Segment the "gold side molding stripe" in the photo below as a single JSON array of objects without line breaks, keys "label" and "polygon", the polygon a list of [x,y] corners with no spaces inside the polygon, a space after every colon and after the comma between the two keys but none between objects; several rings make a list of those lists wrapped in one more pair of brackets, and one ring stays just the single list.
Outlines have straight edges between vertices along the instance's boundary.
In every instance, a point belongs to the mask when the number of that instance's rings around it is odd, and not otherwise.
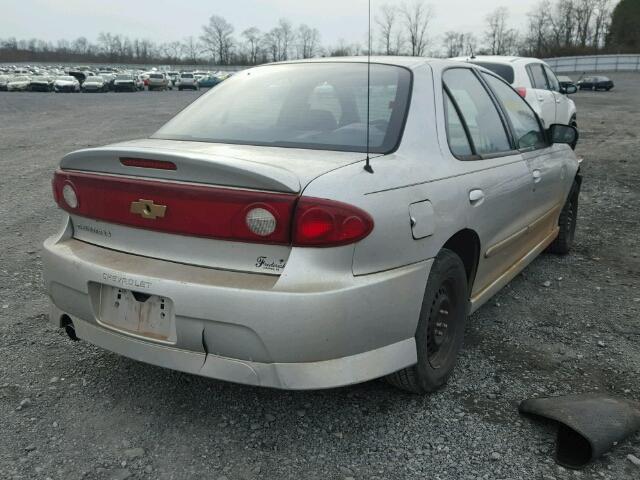
[{"label": "gold side molding stripe", "polygon": [[489,258],[495,255],[515,242],[530,232],[536,230],[539,224],[549,219],[550,216],[556,215],[562,206],[558,204],[533,222],[522,229],[518,231],[488,248],[485,254],[485,258]]}]

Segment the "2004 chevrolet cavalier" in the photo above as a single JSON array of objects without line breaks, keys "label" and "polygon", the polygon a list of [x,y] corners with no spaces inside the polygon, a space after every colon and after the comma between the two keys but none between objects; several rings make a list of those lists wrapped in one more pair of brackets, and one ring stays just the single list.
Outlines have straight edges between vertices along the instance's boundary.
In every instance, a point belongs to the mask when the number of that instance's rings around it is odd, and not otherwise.
[{"label": "2004 chevrolet cavalier", "polygon": [[77,151],[64,157],[52,181],[56,202],[67,213],[62,231],[45,242],[45,283],[52,302],[51,321],[71,334],[121,355],[160,366],[239,383],[291,389],[329,388],[386,376],[397,386],[416,392],[430,392],[445,384],[462,344],[465,320],[545,249],[566,254],[573,241],[580,184],[579,163],[569,145],[577,139],[575,128],[556,125],[545,131],[531,107],[499,77],[474,65],[429,59],[384,57],[372,59],[369,125],[370,169],[365,168],[367,145],[367,62],[360,58],[275,64],[243,71],[200,98],[148,139]]}]

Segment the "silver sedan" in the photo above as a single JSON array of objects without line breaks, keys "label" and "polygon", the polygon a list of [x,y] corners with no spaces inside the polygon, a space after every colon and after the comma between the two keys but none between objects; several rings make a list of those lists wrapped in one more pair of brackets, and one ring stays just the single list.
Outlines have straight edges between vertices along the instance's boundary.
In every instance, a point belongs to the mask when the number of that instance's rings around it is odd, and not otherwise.
[{"label": "silver sedan", "polygon": [[462,345],[465,320],[545,250],[567,254],[573,241],[580,185],[579,162],[569,145],[577,139],[574,128],[557,124],[545,130],[530,106],[504,80],[478,66],[437,59],[374,57],[370,66],[361,58],[322,60],[268,65],[240,72],[193,103],[150,138],[70,153],[63,158],[53,180],[54,198],[66,215],[62,230],[45,242],[44,279],[52,304],[50,321],[71,335],[125,356],[151,364],[238,383],[288,389],[314,389],[336,387],[385,376],[395,385],[417,393],[435,391],[447,381]]}]

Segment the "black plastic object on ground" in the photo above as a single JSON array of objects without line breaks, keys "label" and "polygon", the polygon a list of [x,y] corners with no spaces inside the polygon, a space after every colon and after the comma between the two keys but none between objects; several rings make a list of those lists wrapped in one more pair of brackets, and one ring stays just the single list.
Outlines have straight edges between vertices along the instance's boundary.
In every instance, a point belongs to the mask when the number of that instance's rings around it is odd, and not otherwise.
[{"label": "black plastic object on ground", "polygon": [[596,458],[608,451],[631,434],[640,429],[640,404],[627,400],[614,398],[599,394],[585,394],[551,398],[536,398],[523,401],[519,407],[520,413],[546,418],[557,422],[559,427],[557,439],[556,458],[557,463],[570,469],[580,469]]}]

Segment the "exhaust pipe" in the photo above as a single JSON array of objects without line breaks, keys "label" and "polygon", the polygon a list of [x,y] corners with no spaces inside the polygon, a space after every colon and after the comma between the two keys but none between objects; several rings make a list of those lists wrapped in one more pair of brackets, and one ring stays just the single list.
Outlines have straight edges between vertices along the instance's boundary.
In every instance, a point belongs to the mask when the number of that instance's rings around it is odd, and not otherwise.
[{"label": "exhaust pipe", "polygon": [[73,341],[79,341],[79,339],[76,334],[75,329],[75,328],[71,319],[68,315],[63,315],[61,319],[61,324],[69,338]]},{"label": "exhaust pipe", "polygon": [[559,465],[576,470],[583,468],[592,461],[608,451],[640,428],[640,404],[628,400],[615,398],[600,394],[585,394],[551,398],[536,398],[523,401],[519,407],[520,413],[549,419],[558,423],[558,430],[556,448],[556,461]]}]

